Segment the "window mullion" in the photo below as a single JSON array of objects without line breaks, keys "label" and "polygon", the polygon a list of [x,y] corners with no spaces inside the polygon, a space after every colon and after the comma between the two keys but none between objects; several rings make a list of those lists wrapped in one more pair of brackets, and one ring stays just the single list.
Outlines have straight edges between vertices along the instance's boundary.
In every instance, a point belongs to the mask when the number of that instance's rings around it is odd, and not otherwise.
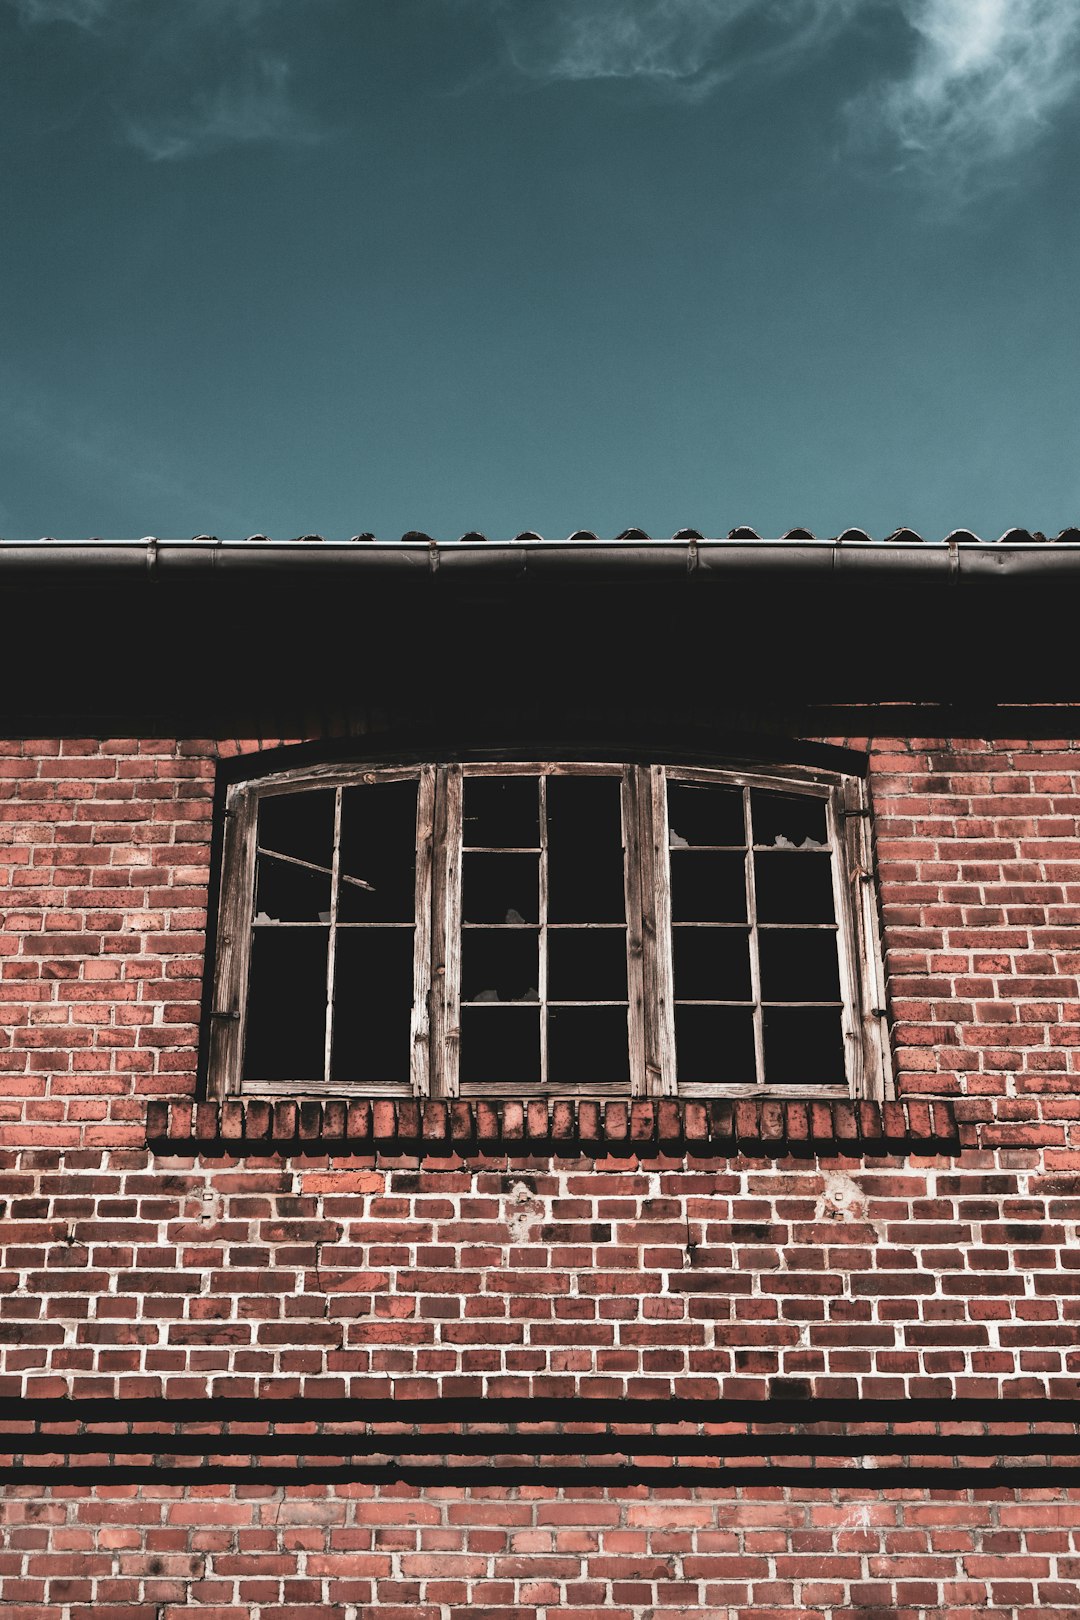
[{"label": "window mullion", "polygon": [[433,873],[431,1019],[435,1094],[455,1097],[458,1093],[460,1037],[461,872],[462,859],[461,766],[452,764],[439,771],[436,798]]},{"label": "window mullion", "polygon": [[431,1003],[433,936],[433,851],[436,774],[433,766],[422,767],[418,784],[414,926],[413,984],[414,988],[411,1031],[410,1083],[414,1094],[425,1096],[430,1093],[432,1081],[431,1030],[432,1026]]},{"label": "window mullion", "polygon": [[750,965],[753,1011],[756,1082],[759,1086],[765,1084],[765,1072],[759,941],[754,860],[754,843],[750,791],[745,785],[742,790],[743,798],[744,833],[746,843],[745,870],[747,917],[749,928]]},{"label": "window mullion", "polygon": [[211,1019],[209,1071],[212,1085],[217,1076],[223,1077],[222,1094],[239,1093],[242,1088],[242,1069],[247,1009],[247,990],[255,900],[255,832],[257,801],[251,790],[231,789],[226,812],[223,862],[223,901],[217,941],[216,984]]},{"label": "window mullion", "polygon": [[666,771],[657,766],[642,771],[641,818],[643,933],[646,995],[646,1017],[651,1039],[647,1057],[649,1091],[672,1095],[678,1090],[674,1022],[672,928],[671,924],[670,871]]},{"label": "window mullion", "polygon": [[343,789],[338,785],[335,794],[333,844],[331,883],[331,902],[327,956],[327,990],[323,1082],[329,1084],[331,1076],[335,989],[335,977],[340,868],[341,826]]},{"label": "window mullion", "polygon": [[647,1055],[649,1043],[644,987],[643,935],[643,880],[641,852],[643,845],[642,808],[642,771],[635,767],[629,767],[623,771],[621,795],[624,849],[624,884],[627,931],[628,1029],[631,1094],[638,1095],[647,1092]]}]

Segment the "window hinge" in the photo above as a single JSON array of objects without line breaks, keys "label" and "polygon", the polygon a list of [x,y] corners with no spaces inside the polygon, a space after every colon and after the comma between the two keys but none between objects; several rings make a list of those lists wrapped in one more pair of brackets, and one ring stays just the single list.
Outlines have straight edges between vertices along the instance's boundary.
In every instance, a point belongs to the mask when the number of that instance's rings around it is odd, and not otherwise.
[{"label": "window hinge", "polygon": [[869,806],[854,808],[840,808],[839,813],[844,819],[853,818],[868,818],[871,814],[871,810]]},{"label": "window hinge", "polygon": [[240,1015],[239,1011],[234,1009],[224,1009],[220,1010],[212,1010],[211,1017],[218,1019],[222,1019],[232,1021],[239,1021]]}]

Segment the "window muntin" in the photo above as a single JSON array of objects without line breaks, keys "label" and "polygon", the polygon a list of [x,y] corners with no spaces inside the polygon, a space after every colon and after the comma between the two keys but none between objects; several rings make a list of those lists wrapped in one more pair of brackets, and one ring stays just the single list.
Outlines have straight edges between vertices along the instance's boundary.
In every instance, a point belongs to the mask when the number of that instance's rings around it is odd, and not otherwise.
[{"label": "window muntin", "polygon": [[882,1095],[890,1083],[864,786],[855,778],[814,771],[500,762],[444,766],[320,768],[235,786],[229,798],[210,1077],[220,1090],[267,1094],[602,1095]]}]

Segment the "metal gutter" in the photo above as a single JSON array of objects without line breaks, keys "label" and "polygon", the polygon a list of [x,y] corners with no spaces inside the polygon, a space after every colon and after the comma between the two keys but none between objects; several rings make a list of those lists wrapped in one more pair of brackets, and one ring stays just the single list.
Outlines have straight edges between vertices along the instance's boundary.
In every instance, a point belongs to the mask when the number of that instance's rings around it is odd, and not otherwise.
[{"label": "metal gutter", "polygon": [[207,583],[228,578],[237,582],[345,580],[400,582],[425,576],[493,586],[518,580],[665,583],[682,579],[739,581],[873,583],[968,585],[1000,580],[1015,583],[1080,583],[1080,542],[918,543],[828,540],[691,540],[451,542],[220,541],[201,538],[186,540],[0,542],[0,579],[9,584],[53,586],[155,582]]}]

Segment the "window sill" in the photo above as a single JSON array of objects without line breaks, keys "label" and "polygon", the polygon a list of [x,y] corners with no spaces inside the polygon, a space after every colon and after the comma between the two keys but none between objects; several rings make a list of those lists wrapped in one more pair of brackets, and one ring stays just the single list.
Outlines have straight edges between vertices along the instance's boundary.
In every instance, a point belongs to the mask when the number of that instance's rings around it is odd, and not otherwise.
[{"label": "window sill", "polygon": [[938,1100],[877,1103],[840,1100],[757,1099],[704,1101],[679,1098],[596,1102],[582,1099],[482,1100],[309,1099],[300,1101],[150,1102],[147,1117],[147,1143],[156,1153],[279,1154],[369,1153],[471,1157],[591,1156],[719,1158],[742,1154],[759,1157],[953,1154],[961,1147],[952,1104]]}]

